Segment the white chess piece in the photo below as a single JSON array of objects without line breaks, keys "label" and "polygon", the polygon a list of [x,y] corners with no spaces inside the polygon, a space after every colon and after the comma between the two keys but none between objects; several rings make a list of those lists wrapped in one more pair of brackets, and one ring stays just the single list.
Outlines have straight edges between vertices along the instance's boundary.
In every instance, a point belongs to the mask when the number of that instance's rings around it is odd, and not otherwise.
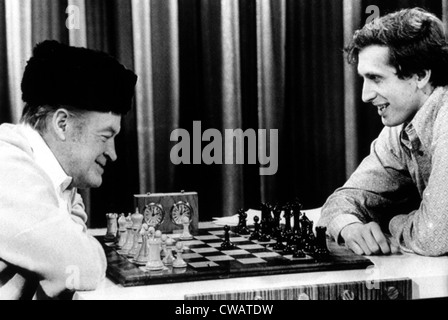
[{"label": "white chess piece", "polygon": [[164,258],[163,259],[163,263],[168,266],[173,265],[174,259],[174,257],[172,253],[173,247],[174,242],[172,238],[167,238],[166,241],[165,246],[166,244],[165,251],[166,253]]},{"label": "white chess piece", "polygon": [[183,231],[180,237],[180,240],[188,240],[193,239],[193,237],[190,232],[189,229],[190,224],[190,220],[188,216],[183,216],[181,220],[181,221],[183,225]]},{"label": "white chess piece", "polygon": [[[163,269],[164,265],[161,259],[160,253],[161,247],[161,236],[162,234],[160,230],[156,230],[158,231],[155,231],[154,236],[149,239],[148,238],[149,254],[149,260],[147,264],[146,265],[146,269],[150,271],[154,271]],[[154,227],[150,227],[150,229],[152,228]]]},{"label": "white chess piece", "polygon": [[177,242],[176,245],[176,254],[177,252],[176,258],[173,262],[173,267],[176,268],[183,268],[187,266],[187,263],[183,260],[182,256],[183,246],[182,242]]},{"label": "white chess piece", "polygon": [[140,233],[142,241],[142,244],[138,254],[137,255],[134,260],[135,263],[139,265],[146,265],[149,260],[149,248],[147,243],[148,239],[148,225],[145,223],[143,223]]}]

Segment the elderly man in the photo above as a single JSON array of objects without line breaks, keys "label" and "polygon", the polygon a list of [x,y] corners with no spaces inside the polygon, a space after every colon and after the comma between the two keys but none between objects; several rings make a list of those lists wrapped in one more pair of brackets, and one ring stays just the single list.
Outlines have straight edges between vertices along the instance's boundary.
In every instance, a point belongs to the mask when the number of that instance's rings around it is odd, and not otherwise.
[{"label": "elderly man", "polygon": [[108,163],[117,159],[114,142],[115,136],[119,133],[121,118],[131,107],[137,76],[131,71],[126,69],[112,57],[98,51],[67,46],[54,41],[44,41],[34,48],[33,55],[27,63],[22,81],[22,97],[25,103],[21,123],[17,125],[3,124],[0,128],[0,298],[13,299],[40,297],[64,297],[75,290],[93,290],[104,277],[107,264],[104,252],[97,240],[87,234],[86,222],[87,218],[81,197],[77,192],[78,188],[100,187],[102,180],[102,175]]}]

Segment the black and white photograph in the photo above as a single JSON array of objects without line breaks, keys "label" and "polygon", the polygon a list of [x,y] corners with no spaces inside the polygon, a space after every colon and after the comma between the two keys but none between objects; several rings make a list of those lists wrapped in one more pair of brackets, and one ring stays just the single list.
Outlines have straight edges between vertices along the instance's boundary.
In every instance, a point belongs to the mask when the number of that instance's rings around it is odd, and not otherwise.
[{"label": "black and white photograph", "polygon": [[[0,300],[171,300],[163,309],[164,318],[191,317],[284,316],[305,301],[439,301],[448,298],[448,0],[0,0]],[[279,306],[277,301],[298,301]]]}]

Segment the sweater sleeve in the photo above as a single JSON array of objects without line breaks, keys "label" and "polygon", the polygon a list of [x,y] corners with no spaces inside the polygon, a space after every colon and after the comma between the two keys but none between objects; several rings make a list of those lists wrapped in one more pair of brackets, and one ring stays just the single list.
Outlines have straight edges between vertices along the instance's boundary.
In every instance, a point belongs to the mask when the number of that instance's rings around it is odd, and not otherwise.
[{"label": "sweater sleeve", "polygon": [[85,232],[86,230],[67,213],[59,208],[57,196],[49,178],[42,169],[35,164],[26,147],[20,143],[20,139],[9,141],[2,139],[0,143],[0,221],[0,258],[7,263],[32,272],[37,275],[42,288],[48,296],[54,297],[66,290],[93,290],[104,278],[107,264],[104,251],[97,240]]},{"label": "sweater sleeve", "polygon": [[384,231],[388,231],[388,225],[393,216],[402,213],[407,215],[416,205],[416,201],[420,198],[406,167],[406,163],[402,158],[398,140],[398,134],[392,131],[397,129],[384,128],[380,135],[371,145],[371,152],[362,162],[343,187],[336,190],[327,200],[322,209],[322,216],[317,225],[326,226],[330,235],[338,241],[341,230],[346,226],[356,222],[367,223],[371,221],[378,222]]}]

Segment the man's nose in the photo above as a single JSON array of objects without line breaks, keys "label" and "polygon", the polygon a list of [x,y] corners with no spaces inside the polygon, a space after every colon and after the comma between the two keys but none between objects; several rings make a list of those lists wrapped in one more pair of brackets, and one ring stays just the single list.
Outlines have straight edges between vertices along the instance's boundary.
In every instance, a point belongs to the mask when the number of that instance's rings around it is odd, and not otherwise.
[{"label": "man's nose", "polygon": [[105,154],[112,162],[117,160],[117,155],[116,153],[114,139],[110,139],[108,142],[107,147]]},{"label": "man's nose", "polygon": [[363,84],[362,94],[362,98],[363,102],[368,103],[372,101],[373,101],[376,96],[376,93],[369,81],[364,81]]}]

